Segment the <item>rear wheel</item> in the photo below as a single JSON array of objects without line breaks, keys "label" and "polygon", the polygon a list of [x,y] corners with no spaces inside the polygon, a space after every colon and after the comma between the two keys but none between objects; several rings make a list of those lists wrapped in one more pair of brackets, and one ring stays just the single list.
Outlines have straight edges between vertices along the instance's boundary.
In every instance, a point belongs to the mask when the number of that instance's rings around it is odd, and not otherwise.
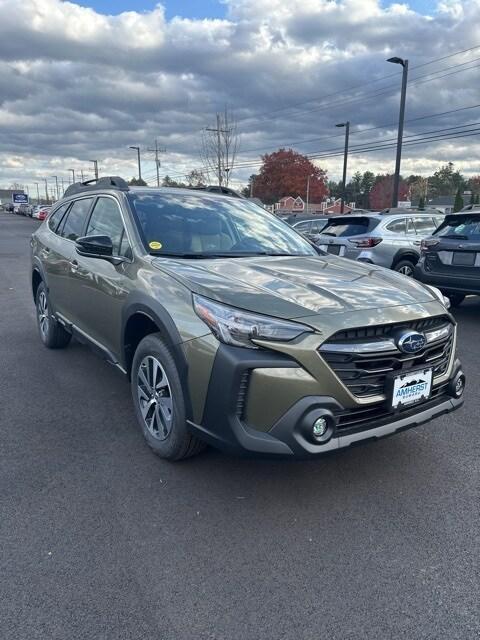
[{"label": "rear wheel", "polygon": [[457,293],[451,293],[446,295],[449,299],[452,307],[458,307],[464,301],[465,297],[465,295]]},{"label": "rear wheel", "polygon": [[195,455],[205,448],[205,444],[193,436],[187,429],[185,399],[179,373],[174,359],[169,349],[159,334],[152,334],[145,337],[138,346],[133,361],[131,375],[131,386],[136,415],[145,439],[152,450],[162,458],[175,461]]},{"label": "rear wheel", "polygon": [[394,266],[394,270],[404,275],[409,277],[413,277],[414,271],[415,266],[413,262],[405,259],[406,260],[401,260]]},{"label": "rear wheel", "polygon": [[71,339],[71,334],[66,331],[52,316],[45,284],[42,281],[37,288],[36,297],[36,301],[37,323],[41,340],[46,347],[52,349],[57,349],[66,347],[69,343]]}]

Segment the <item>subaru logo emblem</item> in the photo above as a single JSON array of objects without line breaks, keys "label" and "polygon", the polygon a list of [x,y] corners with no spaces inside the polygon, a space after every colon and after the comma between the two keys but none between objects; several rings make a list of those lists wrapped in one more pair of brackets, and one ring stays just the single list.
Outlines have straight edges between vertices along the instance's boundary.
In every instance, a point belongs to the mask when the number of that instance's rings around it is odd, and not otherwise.
[{"label": "subaru logo emblem", "polygon": [[405,353],[409,354],[413,354],[419,352],[424,349],[426,343],[426,339],[424,335],[417,332],[412,331],[404,334],[397,340],[397,345],[399,349]]}]

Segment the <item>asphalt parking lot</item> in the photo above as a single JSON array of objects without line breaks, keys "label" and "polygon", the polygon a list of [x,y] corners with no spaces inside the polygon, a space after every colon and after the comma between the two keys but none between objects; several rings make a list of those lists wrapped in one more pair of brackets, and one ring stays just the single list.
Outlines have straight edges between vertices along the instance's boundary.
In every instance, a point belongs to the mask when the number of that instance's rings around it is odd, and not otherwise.
[{"label": "asphalt parking lot", "polygon": [[455,313],[459,323],[459,350],[469,381],[466,403],[462,410],[430,424],[382,441],[309,462],[264,461],[233,458],[212,450],[190,461],[170,465],[149,452],[135,423],[128,385],[119,373],[76,342],[64,351],[47,351],[38,339],[29,281],[29,237],[38,222],[4,213],[0,216],[0,488],[0,637],[4,640],[134,639],[183,640],[329,639],[473,639],[479,636],[479,451],[480,299],[470,299]]}]

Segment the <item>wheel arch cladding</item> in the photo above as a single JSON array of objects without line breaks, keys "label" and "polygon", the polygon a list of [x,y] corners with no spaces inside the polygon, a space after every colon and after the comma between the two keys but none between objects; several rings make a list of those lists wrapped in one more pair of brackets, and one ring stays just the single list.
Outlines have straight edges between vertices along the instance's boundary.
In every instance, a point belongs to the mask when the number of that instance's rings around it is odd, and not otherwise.
[{"label": "wheel arch cladding", "polygon": [[403,260],[407,260],[411,262],[416,265],[420,257],[421,256],[412,250],[399,250],[395,255],[391,265],[394,266]]},{"label": "wheel arch cladding", "polygon": [[38,288],[41,282],[43,282],[43,278],[38,267],[35,267],[32,272],[31,279],[32,292],[34,300],[35,302]]}]

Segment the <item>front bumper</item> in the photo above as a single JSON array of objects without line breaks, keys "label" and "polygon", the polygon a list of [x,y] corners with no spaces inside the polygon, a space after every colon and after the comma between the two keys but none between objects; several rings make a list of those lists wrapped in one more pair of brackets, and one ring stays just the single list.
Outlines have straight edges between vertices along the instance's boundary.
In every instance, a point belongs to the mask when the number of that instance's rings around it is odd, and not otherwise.
[{"label": "front bumper", "polygon": [[[245,410],[249,374],[257,368],[278,368],[283,370],[298,368],[298,363],[284,354],[262,351],[253,351],[221,345],[218,350],[212,372],[201,425],[189,422],[190,430],[197,436],[217,448],[239,455],[250,454],[299,458],[314,457],[364,441],[379,439],[422,424],[459,408],[463,403],[463,397],[456,398],[453,391],[453,381],[462,374],[460,361],[455,361],[450,380],[441,393],[422,403],[401,411],[384,413],[371,419],[368,423],[355,428],[342,428],[341,416],[356,409],[347,409],[336,399],[330,396],[308,395],[299,399],[283,413],[267,431],[260,431],[249,424]],[[316,442],[312,436],[312,424],[320,417],[326,417],[329,425],[328,439],[322,443]],[[264,400],[267,405],[270,399],[267,395]],[[272,385],[271,394],[275,394],[275,389]]]}]

